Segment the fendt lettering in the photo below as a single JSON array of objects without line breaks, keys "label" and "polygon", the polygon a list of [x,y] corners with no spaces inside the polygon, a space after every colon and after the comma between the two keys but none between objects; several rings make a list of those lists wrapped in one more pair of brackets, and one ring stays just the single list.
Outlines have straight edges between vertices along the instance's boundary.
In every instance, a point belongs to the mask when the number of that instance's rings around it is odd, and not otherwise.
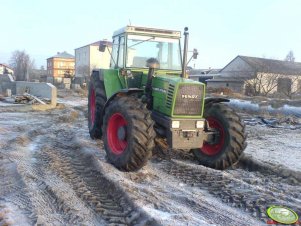
[{"label": "fendt lettering", "polygon": [[185,95],[183,93],[181,97],[185,99],[197,99],[200,97],[197,95],[187,95],[189,94]]}]

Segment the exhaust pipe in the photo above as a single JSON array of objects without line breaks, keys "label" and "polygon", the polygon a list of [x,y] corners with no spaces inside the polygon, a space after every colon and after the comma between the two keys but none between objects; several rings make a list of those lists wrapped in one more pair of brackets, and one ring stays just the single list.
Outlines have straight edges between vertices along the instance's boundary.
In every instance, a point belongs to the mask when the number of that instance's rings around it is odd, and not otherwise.
[{"label": "exhaust pipe", "polygon": [[188,31],[188,27],[185,27],[184,30],[184,49],[183,56],[182,69],[182,73],[181,77],[185,78],[187,77],[186,73],[187,61],[188,43],[189,32]]},{"label": "exhaust pipe", "polygon": [[147,105],[148,109],[152,109],[153,98],[152,97],[152,80],[154,75],[155,69],[159,68],[159,62],[158,60],[154,58],[151,58],[147,60],[147,65],[145,65],[149,68],[145,90]]}]

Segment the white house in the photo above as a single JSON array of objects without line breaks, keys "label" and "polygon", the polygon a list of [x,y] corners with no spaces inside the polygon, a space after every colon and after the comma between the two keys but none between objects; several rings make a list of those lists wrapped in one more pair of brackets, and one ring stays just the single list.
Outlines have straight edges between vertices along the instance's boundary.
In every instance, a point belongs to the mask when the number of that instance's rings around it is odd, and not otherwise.
[{"label": "white house", "polygon": [[265,95],[275,93],[275,92],[282,93],[290,97],[295,93],[301,93],[301,62],[292,62],[269,59],[245,56],[239,56],[236,57],[222,69],[219,71],[220,75],[219,77],[214,77],[213,79],[207,80],[208,84],[208,87],[215,88],[229,88],[236,92],[256,95],[261,94]]},{"label": "white house", "polygon": [[14,72],[13,69],[8,66],[4,64],[1,64],[0,62],[0,74],[11,74],[11,76]]},{"label": "white house", "polygon": [[111,47],[112,43],[110,42],[104,41],[109,44],[109,51],[108,49],[107,47],[104,53],[99,51],[99,46],[102,41],[98,41],[93,43],[92,43],[75,49],[75,77],[85,77],[90,76],[93,69],[96,68],[103,68],[108,69],[110,66],[110,61],[111,57],[109,52],[110,49],[111,52]]}]

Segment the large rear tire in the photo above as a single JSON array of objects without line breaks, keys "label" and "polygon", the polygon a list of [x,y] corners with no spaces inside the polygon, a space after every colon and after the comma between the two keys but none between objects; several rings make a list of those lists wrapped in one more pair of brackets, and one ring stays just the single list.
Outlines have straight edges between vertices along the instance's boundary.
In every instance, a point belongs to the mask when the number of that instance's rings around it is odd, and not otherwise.
[{"label": "large rear tire", "polygon": [[90,81],[89,85],[88,102],[88,124],[90,137],[93,139],[101,139],[102,135],[102,128],[101,130],[102,123],[102,119],[103,115],[102,114],[104,105],[105,105],[107,98],[106,99],[105,89],[103,81],[100,80],[98,71],[93,71]]},{"label": "large rear tire", "polygon": [[148,159],[150,158],[155,145],[154,141],[155,137],[155,132],[153,128],[154,123],[153,122],[150,111],[146,108],[146,104],[142,103],[141,100],[130,96],[126,96],[124,97],[118,97],[112,101],[106,109],[104,118],[103,129],[103,138],[105,150],[109,161],[117,168],[124,171],[134,171],[138,170],[146,164]]},{"label": "large rear tire", "polygon": [[203,147],[198,149],[194,149],[192,150],[195,156],[202,165],[216,169],[225,169],[237,162],[247,145],[246,141],[246,137],[245,126],[243,122],[239,116],[228,106],[224,104],[220,103],[213,103],[206,106],[205,110],[204,115],[210,127],[218,131],[218,135],[213,143],[204,142]]}]

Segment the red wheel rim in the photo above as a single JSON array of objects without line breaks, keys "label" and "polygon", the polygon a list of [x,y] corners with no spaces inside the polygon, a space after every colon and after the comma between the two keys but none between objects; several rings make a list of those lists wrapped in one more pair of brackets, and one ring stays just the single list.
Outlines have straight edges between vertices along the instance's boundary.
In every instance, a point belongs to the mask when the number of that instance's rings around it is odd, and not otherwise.
[{"label": "red wheel rim", "polygon": [[209,124],[209,127],[212,128],[216,129],[219,133],[219,139],[216,143],[212,144],[205,142],[204,143],[202,149],[201,147],[201,152],[203,152],[205,154],[210,156],[218,154],[222,149],[225,141],[225,131],[223,126],[220,121],[213,117],[211,117],[206,118],[206,119]]},{"label": "red wheel rim", "polygon": [[91,87],[91,91],[89,92],[91,92],[89,98],[89,106],[90,112],[89,112],[91,124],[91,127],[93,127],[95,122],[95,117],[96,105],[96,101],[95,92],[94,88]]},{"label": "red wheel rim", "polygon": [[[119,113],[115,113],[109,118],[108,122],[107,133],[107,138],[108,144],[110,148],[113,153],[118,155],[123,153],[127,146],[126,132],[126,128],[127,122],[123,115]],[[120,133],[124,133],[121,136]]]}]

